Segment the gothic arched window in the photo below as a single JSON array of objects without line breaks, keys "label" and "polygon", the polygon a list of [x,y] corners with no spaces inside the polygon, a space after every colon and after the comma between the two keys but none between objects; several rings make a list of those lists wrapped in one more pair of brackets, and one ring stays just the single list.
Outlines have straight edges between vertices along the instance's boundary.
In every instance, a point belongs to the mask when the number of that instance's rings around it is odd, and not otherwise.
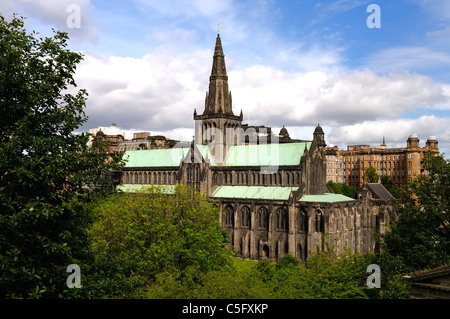
[{"label": "gothic arched window", "polygon": [[248,206],[244,206],[241,210],[241,226],[246,227],[250,227],[250,209]]},{"label": "gothic arched window", "polygon": [[268,224],[269,216],[267,209],[264,207],[260,207],[258,210],[257,218],[258,222],[258,227],[267,229],[268,228]]},{"label": "gothic arched window", "polygon": [[234,226],[234,210],[232,206],[228,205],[225,209],[225,226],[232,227]]},{"label": "gothic arched window", "polygon": [[282,230],[286,230],[288,227],[288,222],[287,213],[284,208],[279,208],[276,212],[276,221],[277,229]]},{"label": "gothic arched window", "polygon": [[298,213],[298,217],[299,229],[301,231],[305,231],[306,229],[306,213],[303,209],[299,209]]},{"label": "gothic arched window", "polygon": [[316,216],[316,232],[322,232],[322,234],[325,230],[324,229],[324,219],[323,215],[321,211],[317,211]]}]

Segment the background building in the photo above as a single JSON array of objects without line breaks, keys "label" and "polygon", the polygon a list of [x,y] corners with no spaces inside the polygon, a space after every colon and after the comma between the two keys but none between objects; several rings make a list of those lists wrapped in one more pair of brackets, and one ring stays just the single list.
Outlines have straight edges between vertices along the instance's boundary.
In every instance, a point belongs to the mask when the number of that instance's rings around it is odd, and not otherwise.
[{"label": "background building", "polygon": [[151,132],[139,132],[133,133],[133,137],[131,140],[125,138],[125,131],[119,129],[115,123],[113,123],[108,127],[99,127],[94,129],[90,129],[89,132],[91,135],[89,139],[89,145],[91,145],[94,137],[103,139],[109,142],[108,153],[113,154],[120,152],[125,152],[131,150],[165,149],[172,148],[180,142],[176,140],[169,139],[162,135],[151,136]]},{"label": "background building", "polygon": [[[336,147],[326,149],[327,159],[327,179],[335,181],[343,178],[343,182],[358,189],[368,182],[364,175],[366,169],[370,167],[374,167],[380,176],[389,176],[393,180],[395,185],[399,186],[408,182],[408,179],[423,172],[423,168],[422,163],[425,153],[430,152],[434,154],[439,154],[438,143],[437,139],[432,134],[428,137],[424,147],[420,147],[418,137],[415,133],[411,133],[406,142],[406,147],[402,148],[387,148],[384,139],[380,147],[372,147],[368,145],[352,145],[347,147],[347,150],[337,150]],[[334,168],[336,161],[341,163],[340,171]]]}]

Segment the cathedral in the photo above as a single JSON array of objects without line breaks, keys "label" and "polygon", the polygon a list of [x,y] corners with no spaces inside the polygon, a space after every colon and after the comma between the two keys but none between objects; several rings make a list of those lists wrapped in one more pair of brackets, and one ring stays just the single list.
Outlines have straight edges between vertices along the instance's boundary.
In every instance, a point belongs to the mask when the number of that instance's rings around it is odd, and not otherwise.
[{"label": "cathedral", "polygon": [[379,184],[366,184],[355,199],[329,192],[326,185],[326,148],[325,135],[320,125],[315,128],[310,140],[292,140],[284,126],[278,134],[274,134],[270,128],[263,125],[253,126],[243,123],[243,112],[236,116],[233,108],[221,39],[219,33],[216,39],[209,85],[205,98],[204,110],[201,114],[193,110],[195,133],[192,142],[184,143],[173,141],[166,147],[150,147],[142,149],[121,149],[128,161],[122,171],[119,191],[133,192],[150,185],[159,185],[169,193],[174,190],[174,185],[184,184],[194,188],[210,197],[221,211],[220,218],[223,227],[227,232],[237,257],[256,260],[266,259],[274,261],[288,253],[304,261],[310,254],[324,249],[326,240],[334,245],[338,253],[347,248],[353,253],[373,252],[375,245],[373,231],[383,232],[389,220],[395,217],[395,211],[391,205],[389,193]]}]

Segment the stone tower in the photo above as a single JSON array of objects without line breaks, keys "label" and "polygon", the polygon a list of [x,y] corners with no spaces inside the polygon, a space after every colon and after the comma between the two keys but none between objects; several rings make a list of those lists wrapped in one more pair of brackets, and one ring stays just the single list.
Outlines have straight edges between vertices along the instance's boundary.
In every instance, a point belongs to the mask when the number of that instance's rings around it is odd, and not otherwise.
[{"label": "stone tower", "polygon": [[311,145],[309,149],[301,159],[300,163],[303,171],[302,179],[303,194],[320,195],[328,191],[326,183],[326,162],[325,149],[326,145],[323,128],[319,125],[315,129]]},{"label": "stone tower", "polygon": [[414,132],[410,134],[407,141],[407,148],[410,149],[415,148],[419,148],[419,139],[417,135]]},{"label": "stone tower", "polygon": [[430,135],[427,140],[426,143],[426,147],[427,147],[431,150],[437,150],[438,148],[438,142],[436,137],[432,135]]},{"label": "stone tower", "polygon": [[216,40],[211,75],[209,81],[209,91],[206,93],[204,113],[198,116],[196,110],[194,110],[195,130],[195,143],[209,146],[212,154],[215,158],[216,163],[221,164],[225,158],[228,147],[235,144],[234,138],[236,134],[232,134],[233,130],[241,128],[243,116],[242,113],[238,116],[234,115],[232,107],[232,100],[231,93],[228,86],[228,78],[226,70],[225,60],[220,35],[218,34]]}]

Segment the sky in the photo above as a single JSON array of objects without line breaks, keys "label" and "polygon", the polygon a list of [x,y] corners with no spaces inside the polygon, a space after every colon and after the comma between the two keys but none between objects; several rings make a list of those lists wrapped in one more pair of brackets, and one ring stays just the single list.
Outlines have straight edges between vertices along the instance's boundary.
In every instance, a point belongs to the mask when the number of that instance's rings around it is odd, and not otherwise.
[{"label": "sky", "polygon": [[243,111],[245,124],[270,126],[275,133],[285,125],[292,138],[310,139],[317,123],[323,127],[327,144],[344,149],[349,145],[365,144],[379,146],[384,136],[388,147],[405,147],[408,136],[413,132],[418,135],[422,147],[430,134],[438,138],[440,151],[450,154],[450,0],[332,0],[328,1],[202,0],[107,0],[1,0],[0,11],[9,21],[13,12],[25,17],[28,31],[35,30],[44,36],[52,36],[52,28],[67,32],[70,38],[70,49],[84,53],[84,60],[78,65],[75,76],[78,89],[85,88],[89,94],[86,106],[87,123],[79,130],[83,131],[115,123],[129,135],[137,131],[149,131],[153,135],[161,134],[176,140],[191,140],[194,131],[193,110],[203,113],[205,93],[208,89],[215,39],[219,30],[225,56],[230,90],[233,97],[233,110],[236,115]]}]

